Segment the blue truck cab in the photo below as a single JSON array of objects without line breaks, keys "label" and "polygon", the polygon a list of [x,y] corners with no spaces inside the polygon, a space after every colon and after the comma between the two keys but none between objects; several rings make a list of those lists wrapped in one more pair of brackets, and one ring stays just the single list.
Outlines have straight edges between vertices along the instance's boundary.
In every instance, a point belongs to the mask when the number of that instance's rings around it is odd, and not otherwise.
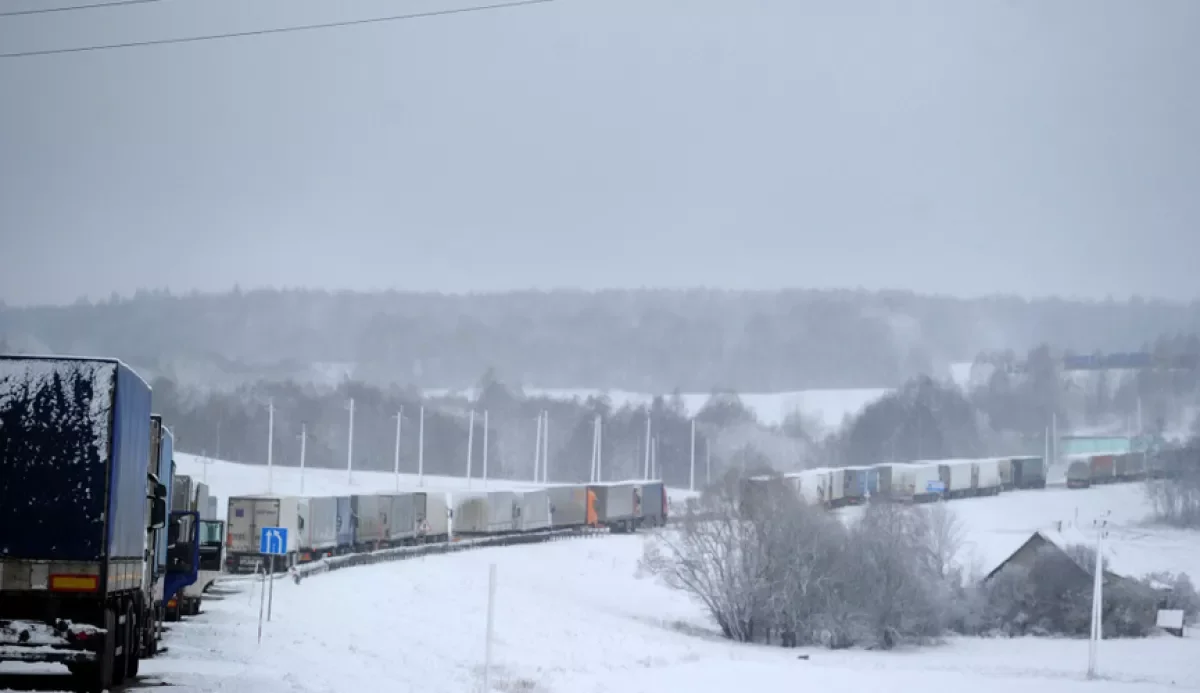
[{"label": "blue truck cab", "polygon": [[136,675],[154,624],[151,586],[153,533],[168,520],[165,487],[151,478],[151,389],[130,367],[114,359],[0,355],[0,532],[0,661],[54,662],[67,665],[83,690],[100,691]]},{"label": "blue truck cab", "polygon": [[167,620],[178,620],[184,611],[181,607],[184,588],[195,583],[198,577],[200,568],[200,533],[201,523],[198,512],[191,510],[177,510],[171,512],[168,528],[171,536],[167,555],[168,561],[164,583],[164,598]]}]

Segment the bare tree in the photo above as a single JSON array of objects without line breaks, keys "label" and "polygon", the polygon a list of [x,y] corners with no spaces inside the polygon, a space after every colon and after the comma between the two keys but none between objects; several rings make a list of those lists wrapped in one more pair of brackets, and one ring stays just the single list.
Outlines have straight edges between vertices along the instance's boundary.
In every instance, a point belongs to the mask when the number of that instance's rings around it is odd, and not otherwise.
[{"label": "bare tree", "polygon": [[685,591],[705,605],[725,636],[738,641],[749,641],[755,638],[755,616],[763,612],[760,603],[767,593],[767,559],[757,528],[743,517],[740,508],[741,493],[737,478],[731,474],[723,480],[722,484],[704,497],[700,510],[705,517],[689,506],[680,528],[659,533],[646,545],[642,563],[644,569],[661,577],[667,585]]},{"label": "bare tree", "polygon": [[928,540],[929,559],[934,572],[946,579],[962,576],[962,570],[957,564],[965,539],[965,530],[958,516],[944,503],[935,503],[925,510],[926,522],[925,535]]},{"label": "bare tree", "polygon": [[954,586],[945,578],[957,549],[958,527],[951,515],[938,515],[935,523],[920,509],[888,505],[869,507],[862,520],[850,527],[820,508],[807,506],[786,481],[778,477],[750,480],[730,473],[702,499],[700,512],[708,513],[708,522],[691,512],[678,530],[660,535],[648,544],[642,566],[705,603],[726,636],[739,640],[780,641],[785,647],[820,643],[834,648],[863,644],[888,648],[902,641],[937,636],[947,621],[945,605]]}]

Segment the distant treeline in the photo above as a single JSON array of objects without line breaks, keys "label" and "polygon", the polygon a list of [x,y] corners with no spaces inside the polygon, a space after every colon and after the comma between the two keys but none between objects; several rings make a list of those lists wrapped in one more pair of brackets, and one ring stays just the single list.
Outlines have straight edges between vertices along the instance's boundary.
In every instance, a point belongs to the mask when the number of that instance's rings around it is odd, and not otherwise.
[{"label": "distant treeline", "polygon": [[815,388],[894,387],[917,375],[940,376],[949,363],[968,360],[981,351],[1011,348],[1023,352],[1045,342],[1079,353],[1138,351],[1148,336],[1173,331],[1200,332],[1200,305],[1145,300],[1092,302],[1002,297],[964,299],[899,292],[789,290],[755,292],[696,290],[535,291],[469,295],[261,290],[210,295],[173,296],[164,292],[139,292],[135,297],[60,307],[17,308],[0,306],[0,339],[24,351],[112,355],[184,385],[231,388],[263,379],[313,383],[330,371],[346,367],[357,381],[431,388],[462,388],[492,366],[510,382],[545,388],[600,387],[647,392],[706,391],[715,386],[750,393]]}]

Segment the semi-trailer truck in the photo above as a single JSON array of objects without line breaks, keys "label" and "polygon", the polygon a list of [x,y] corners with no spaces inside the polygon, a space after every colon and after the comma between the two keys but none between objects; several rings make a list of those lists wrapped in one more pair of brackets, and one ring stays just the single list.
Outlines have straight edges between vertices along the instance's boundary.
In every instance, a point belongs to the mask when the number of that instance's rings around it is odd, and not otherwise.
[{"label": "semi-trailer truck", "polygon": [[188,475],[174,475],[170,528],[172,540],[170,553],[177,576],[169,581],[165,595],[167,620],[177,620],[182,616],[193,616],[199,614],[202,596],[220,574],[222,566],[223,545],[225,537],[223,522],[203,519],[211,497],[206,484],[196,482]]},{"label": "semi-trailer truck", "polygon": [[0,545],[0,660],[64,663],[85,690],[100,691],[136,675],[155,626],[153,602],[154,531],[163,527],[167,519],[166,489],[151,467],[151,389],[129,366],[114,359],[62,357],[0,356]]},{"label": "semi-trailer truck", "polygon": [[192,572],[187,580],[179,580],[178,587],[168,598],[168,614],[173,621],[182,616],[193,616],[200,613],[200,606],[203,595],[222,572],[225,536],[225,525],[223,521],[205,518],[213,499],[206,483],[195,483],[189,476],[177,476],[176,483],[179,488],[188,489],[183,493],[176,493],[176,499],[183,505],[172,509],[173,518],[178,518],[180,525],[175,530],[181,544],[176,553],[180,558],[187,557],[185,563]]}]

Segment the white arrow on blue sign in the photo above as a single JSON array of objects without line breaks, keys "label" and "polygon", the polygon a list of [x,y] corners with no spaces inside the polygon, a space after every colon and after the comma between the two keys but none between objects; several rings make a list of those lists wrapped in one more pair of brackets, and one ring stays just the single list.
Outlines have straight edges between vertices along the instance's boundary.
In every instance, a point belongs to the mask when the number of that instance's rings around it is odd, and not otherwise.
[{"label": "white arrow on blue sign", "polygon": [[283,555],[287,553],[287,542],[288,532],[287,528],[275,527],[261,527],[259,551],[260,554],[277,555]]}]

